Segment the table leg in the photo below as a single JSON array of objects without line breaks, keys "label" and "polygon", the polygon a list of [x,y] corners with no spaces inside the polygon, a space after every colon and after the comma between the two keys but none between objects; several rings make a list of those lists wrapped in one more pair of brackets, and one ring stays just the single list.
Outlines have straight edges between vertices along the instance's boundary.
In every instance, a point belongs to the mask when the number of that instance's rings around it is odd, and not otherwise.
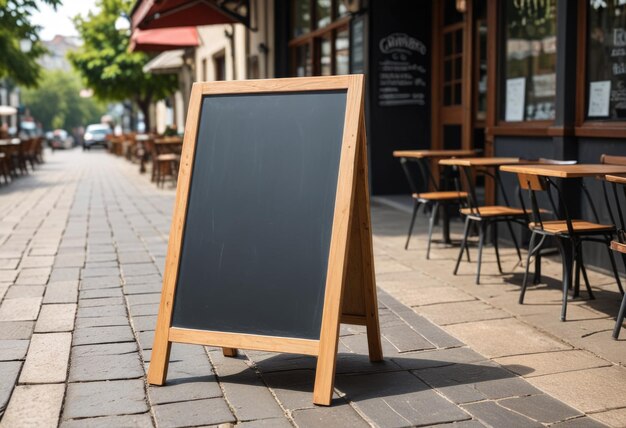
[{"label": "table leg", "polygon": [[450,218],[449,214],[448,209],[449,208],[447,204],[441,204],[442,222],[443,222],[442,227],[442,239],[445,244],[451,244],[450,233]]}]

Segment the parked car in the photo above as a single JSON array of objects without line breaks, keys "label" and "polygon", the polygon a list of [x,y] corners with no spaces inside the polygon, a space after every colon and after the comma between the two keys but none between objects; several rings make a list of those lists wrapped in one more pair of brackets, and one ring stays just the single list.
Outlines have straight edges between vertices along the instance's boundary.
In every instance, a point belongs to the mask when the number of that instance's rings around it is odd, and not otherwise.
[{"label": "parked car", "polygon": [[87,126],[84,136],[83,149],[89,149],[93,146],[98,145],[105,147],[107,146],[107,135],[112,134],[112,130],[110,126],[106,124],[92,124]]},{"label": "parked car", "polygon": [[57,129],[52,131],[50,136],[47,135],[50,147],[53,149],[71,149],[74,145],[74,138],[66,131],[62,129]]}]

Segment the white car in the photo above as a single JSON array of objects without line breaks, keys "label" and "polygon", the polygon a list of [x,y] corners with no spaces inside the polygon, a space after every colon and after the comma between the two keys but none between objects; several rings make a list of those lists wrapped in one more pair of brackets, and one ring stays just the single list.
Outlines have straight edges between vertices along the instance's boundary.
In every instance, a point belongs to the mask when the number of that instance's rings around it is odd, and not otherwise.
[{"label": "white car", "polygon": [[92,124],[88,125],[84,134],[84,148],[88,149],[95,145],[107,146],[107,135],[112,134],[112,130],[110,126],[106,124]]}]

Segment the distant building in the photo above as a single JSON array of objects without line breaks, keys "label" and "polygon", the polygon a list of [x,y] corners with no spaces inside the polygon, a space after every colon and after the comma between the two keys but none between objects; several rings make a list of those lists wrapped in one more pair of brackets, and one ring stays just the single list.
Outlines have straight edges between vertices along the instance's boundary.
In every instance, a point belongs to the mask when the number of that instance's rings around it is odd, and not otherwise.
[{"label": "distant building", "polygon": [[43,44],[49,52],[39,58],[38,62],[43,68],[49,70],[59,69],[65,71],[71,71],[71,65],[67,58],[67,53],[78,48],[82,43],[78,37],[56,35],[52,40],[42,41]]}]

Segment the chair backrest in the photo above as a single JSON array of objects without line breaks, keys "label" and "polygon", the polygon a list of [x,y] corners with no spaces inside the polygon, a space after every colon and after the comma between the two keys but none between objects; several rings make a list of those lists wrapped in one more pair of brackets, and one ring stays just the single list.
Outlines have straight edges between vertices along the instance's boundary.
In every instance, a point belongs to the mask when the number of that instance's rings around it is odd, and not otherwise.
[{"label": "chair backrest", "polygon": [[600,160],[601,164],[618,165],[626,165],[626,156],[618,156],[612,155],[602,154]]}]

